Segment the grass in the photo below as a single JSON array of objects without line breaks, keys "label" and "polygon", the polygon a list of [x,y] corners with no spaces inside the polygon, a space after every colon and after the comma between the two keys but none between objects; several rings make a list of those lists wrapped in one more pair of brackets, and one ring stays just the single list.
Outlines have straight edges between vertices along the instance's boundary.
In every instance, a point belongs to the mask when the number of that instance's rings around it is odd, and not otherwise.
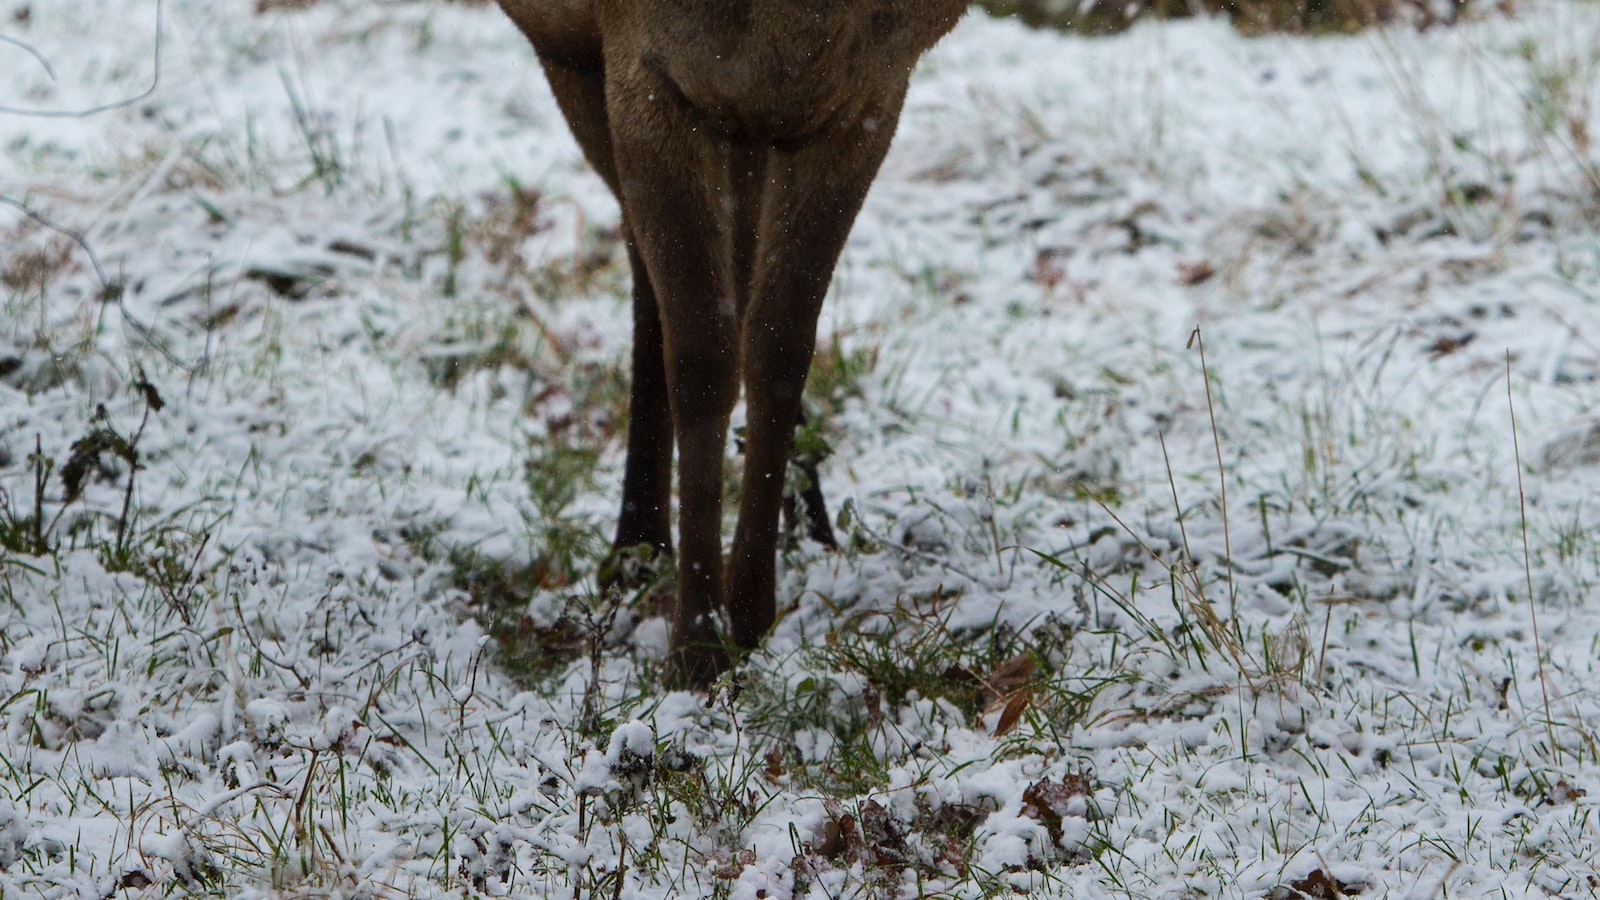
[{"label": "grass", "polygon": [[1203,0],[1143,0],[1129,5],[1104,2],[1077,3],[1060,0],[980,0],[979,5],[994,16],[1015,16],[1031,26],[1087,35],[1116,34],[1144,19],[1177,19],[1200,15],[1225,16],[1240,33],[1254,35],[1281,33],[1304,34],[1343,34],[1403,22],[1423,28],[1455,23],[1472,9],[1467,0],[1455,0],[1444,6],[1416,0]]},{"label": "grass", "polygon": [[[511,799],[488,782],[467,808],[452,812],[396,775],[517,766],[470,692],[431,690],[416,698],[438,709],[440,730],[425,749],[389,718],[419,682],[398,674],[430,669],[422,656],[359,664],[354,695],[366,697],[355,717],[326,744],[274,737],[271,711],[254,713],[255,775],[234,768],[239,789],[261,777],[259,754],[275,746],[277,776],[251,792],[250,813],[220,819],[177,797],[196,773],[187,757],[175,755],[166,800],[134,818],[145,834],[168,836],[126,858],[117,879],[129,888],[158,883],[192,894],[229,894],[253,884],[297,892],[351,884],[343,861],[360,845],[361,815],[342,820],[338,809],[408,809],[408,832],[435,855],[419,877],[440,887],[495,893],[567,885],[586,895],[654,883],[721,897],[759,860],[743,836],[797,801],[818,812],[791,836],[794,885],[873,893],[909,884],[922,896],[1005,896],[1020,888],[1047,890],[1071,867],[1090,866],[1134,896],[1156,884],[1155,863],[1119,852],[1116,822],[1138,812],[1114,796],[1137,792],[1133,774],[1080,770],[1081,761],[1062,751],[1076,728],[1173,720],[1211,721],[1236,680],[1251,686],[1245,709],[1284,693],[1283,682],[1317,694],[1319,679],[1308,677],[1307,620],[1295,638],[1274,637],[1217,617],[1199,570],[1155,552],[1141,528],[1118,526],[1148,559],[1126,571],[1162,568],[1169,586],[1089,580],[1098,598],[1130,617],[1098,664],[1070,649],[1083,638],[1067,630],[959,627],[951,622],[955,594],[903,599],[886,610],[839,611],[825,639],[789,658],[757,660],[741,675],[739,692],[718,697],[700,725],[734,741],[711,754],[659,735],[650,755],[591,764],[624,723],[661,712],[647,668],[618,680],[615,608],[574,607],[552,628],[517,614],[522,597],[574,588],[601,545],[565,516],[595,470],[593,452],[556,446],[537,450],[524,462],[531,537],[547,554],[524,567],[461,551],[444,558],[458,589],[475,598],[500,646],[499,667],[553,697],[577,680],[584,700],[536,757],[556,781],[521,812],[540,822],[543,836],[503,843],[482,817]],[[108,572],[134,548],[150,548],[126,572],[155,590],[127,615],[188,622],[212,606],[237,559],[202,567],[205,545],[129,514],[120,530],[109,517],[93,529]],[[94,738],[107,711],[51,691],[29,699],[31,744],[48,752]],[[1554,789],[1554,777],[1502,755],[1445,761],[1464,801],[1477,796],[1486,766],[1512,795],[1537,798]],[[1008,765],[1027,760],[1051,773],[1024,782],[1021,798],[936,799],[967,770]],[[233,632],[261,670],[317,685],[310,669],[276,662],[270,645],[290,638],[246,619]],[[1032,833],[1009,863],[988,859],[989,825],[1011,801]],[[1253,870],[1204,849],[1170,859],[1205,884],[1233,884]],[[143,431],[88,423],[110,435],[79,448],[80,470],[105,454],[127,465]],[[925,751],[969,730],[994,740],[986,755],[960,762]],[[1243,793],[1200,791],[1192,814],[1218,816],[1268,787],[1245,786]],[[1209,683],[1157,694],[1149,704],[1132,699],[1159,682],[1161,672],[1211,672]],[[1249,823],[1276,840],[1273,855],[1294,857],[1287,823]],[[1482,839],[1470,831],[1432,841],[1473,860]],[[13,511],[9,533],[26,549],[36,538],[27,513]],[[1288,737],[1244,723],[1232,738],[1244,746]],[[1170,593],[1174,619],[1152,618],[1145,597]],[[468,685],[467,673],[435,671],[421,684]],[[19,871],[54,869],[48,853],[19,856]],[[195,660],[191,653],[148,657],[159,672]],[[346,655],[323,638],[301,651],[331,659]],[[1179,769],[1200,762],[1193,750],[1179,750],[1162,765]],[[1338,754],[1306,748],[1316,765],[1337,765]],[[1049,559],[1071,585],[1079,566]],[[580,866],[566,862],[575,846],[591,848]],[[892,549],[857,551],[864,565]],[[596,770],[618,787],[589,787]],[[431,546],[438,534],[411,535],[417,547]],[[128,494],[113,476],[110,495]],[[351,585],[358,597],[376,586]]]}]

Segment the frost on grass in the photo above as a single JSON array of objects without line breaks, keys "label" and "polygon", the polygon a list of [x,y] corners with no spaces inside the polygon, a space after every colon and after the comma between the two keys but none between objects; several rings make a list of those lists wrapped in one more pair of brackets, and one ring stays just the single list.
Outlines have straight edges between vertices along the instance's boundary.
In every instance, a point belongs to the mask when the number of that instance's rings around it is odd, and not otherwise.
[{"label": "frost on grass", "polygon": [[[247,17],[193,0],[168,0],[158,89],[131,106],[80,119],[6,115],[5,188],[0,262],[0,892],[578,896],[1061,896],[1591,895],[1596,889],[1595,511],[1596,290],[1592,85],[1600,17],[1582,6],[1542,4],[1454,29],[1330,39],[1242,39],[1217,22],[1151,23],[1097,42],[972,17],[921,68],[894,151],[841,264],[812,381],[843,553],[795,544],[781,562],[784,615],[763,649],[707,698],[661,692],[664,625],[652,596],[599,596],[591,586],[616,502],[626,404],[627,274],[613,206],[572,145],[530,55],[498,12],[476,5],[316,3]],[[139,94],[152,73],[154,3],[34,6],[13,28],[55,72],[22,52],[2,58],[12,107],[79,110]]]}]

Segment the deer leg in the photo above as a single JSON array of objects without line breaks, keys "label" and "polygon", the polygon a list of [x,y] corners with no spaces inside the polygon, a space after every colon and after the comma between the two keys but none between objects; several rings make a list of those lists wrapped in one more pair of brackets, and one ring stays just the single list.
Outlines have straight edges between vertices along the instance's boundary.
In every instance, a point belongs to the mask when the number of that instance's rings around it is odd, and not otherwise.
[{"label": "deer leg", "polygon": [[[648,556],[671,556],[670,488],[672,453],[672,430],[662,352],[662,335],[655,293],[626,216],[622,225],[633,279],[633,341],[627,448],[620,513],[610,556],[600,567],[601,587],[637,587],[648,575],[628,558],[641,547]],[[549,84],[587,160],[621,201],[606,104],[603,72],[597,67],[588,70],[571,67],[546,56],[541,58]]]},{"label": "deer leg", "polygon": [[715,610],[721,606],[724,591],[721,537],[723,467],[729,419],[738,390],[731,358],[724,364],[691,354],[669,359],[667,372],[672,387],[675,433],[680,450],[677,588],[670,638],[672,676],[682,684],[705,687],[727,668],[730,656],[715,626]]},{"label": "deer leg", "polygon": [[734,644],[746,648],[756,646],[775,620],[775,558],[784,481],[808,367],[814,350],[816,322],[836,261],[892,136],[900,96],[892,96],[892,103],[870,110],[871,118],[843,124],[795,152],[771,152],[760,218],[760,231],[751,295],[741,325],[747,416],[746,454],[738,523],[732,550],[728,580],[729,613]]},{"label": "deer leg", "polygon": [[630,235],[627,248],[633,273],[633,339],[627,450],[622,489],[622,501],[611,557],[602,568],[602,582],[626,587],[636,585],[642,573],[630,572],[626,557],[638,547],[651,556],[671,556],[672,550],[670,519],[670,488],[673,436],[663,353],[663,340],[658,308],[645,266]]},{"label": "deer leg", "polygon": [[[760,218],[767,180],[767,162],[769,154],[766,148],[746,147],[734,148],[731,159],[731,175],[735,217],[732,241],[734,252],[734,276],[737,284],[743,287],[745,300],[751,295],[755,266],[756,245],[760,234]],[[799,493],[799,509],[794,497],[786,493],[783,500],[783,516],[786,534],[792,531],[802,515],[809,536],[828,547],[836,547],[828,520],[825,500],[821,492],[816,460],[801,453],[797,445],[791,447],[790,461],[802,474],[806,484]],[[807,426],[803,409],[798,412],[795,426],[797,434]]]},{"label": "deer leg", "polygon": [[732,641],[741,648],[754,648],[775,620],[775,556],[777,547],[779,510],[783,501],[784,479],[791,449],[794,424],[814,339],[800,334],[801,325],[814,326],[815,317],[804,310],[790,308],[784,314],[804,322],[790,322],[786,338],[776,336],[768,327],[756,327],[745,338],[745,377],[747,404],[745,456],[738,524],[730,557],[728,601]]},{"label": "deer leg", "polygon": [[671,87],[655,80],[647,69],[625,63],[607,69],[623,76],[607,78],[607,98],[622,204],[656,297],[662,340],[662,368],[679,464],[677,584],[670,639],[671,675],[680,683],[703,687],[728,667],[728,654],[716,626],[716,610],[722,606],[724,587],[721,539],[724,463],[730,418],[739,390],[738,310],[743,289],[734,276],[733,223],[730,146],[705,132],[686,105],[672,101]]}]

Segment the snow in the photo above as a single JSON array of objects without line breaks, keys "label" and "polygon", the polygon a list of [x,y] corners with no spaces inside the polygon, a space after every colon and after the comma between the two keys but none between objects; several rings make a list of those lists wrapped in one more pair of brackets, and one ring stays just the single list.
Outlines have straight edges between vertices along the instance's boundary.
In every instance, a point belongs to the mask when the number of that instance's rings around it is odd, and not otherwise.
[{"label": "snow", "polygon": [[[1595,582],[1600,263],[1594,213],[1600,9],[1547,0],[1443,30],[1242,38],[1221,21],[1148,22],[1112,39],[1066,37],[972,14],[920,66],[893,150],[842,259],[819,338],[852,371],[826,399],[824,486],[849,549],[783,552],[778,626],[733,682],[704,697],[659,688],[667,627],[649,602],[610,612],[591,587],[620,482],[619,382],[631,328],[614,204],[580,157],[521,37],[490,5],[333,0],[259,14],[198,0],[13,4],[0,63],[0,499],[0,893],[417,894],[801,897],[1034,892],[1055,897],[1263,896],[1318,873],[1369,895],[1591,896],[1599,882]],[[970,694],[1024,650],[1045,672],[1011,731],[996,736],[1006,706]],[[61,476],[80,439],[110,432],[136,451],[138,470],[110,450],[89,461],[81,499],[68,498]],[[495,582],[463,571],[543,571],[511,586],[513,628],[496,631]],[[490,638],[533,633],[549,643],[529,660],[504,659]],[[1048,822],[1027,797],[1044,783],[1071,794]],[[49,466],[34,552],[35,441]],[[877,803],[906,839],[866,827]]]}]

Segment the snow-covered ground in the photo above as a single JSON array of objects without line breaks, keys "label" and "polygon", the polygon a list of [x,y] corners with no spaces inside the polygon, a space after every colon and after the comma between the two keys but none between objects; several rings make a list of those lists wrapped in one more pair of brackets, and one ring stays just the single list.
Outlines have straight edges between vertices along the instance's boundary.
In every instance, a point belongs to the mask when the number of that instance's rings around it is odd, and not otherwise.
[{"label": "snow-covered ground", "polygon": [[629,311],[614,205],[576,152],[523,40],[491,5],[335,0],[261,13],[208,0],[7,0],[0,65],[0,896],[267,894],[691,897],[1008,896],[1581,896],[1600,894],[1600,608],[1600,502],[1600,158],[1595,149],[1600,7],[1539,0],[1458,28],[1334,38],[1241,38],[1219,21],[1150,22],[1114,39],[1082,40],[972,15],[922,64],[893,153],[847,248],[824,319],[815,403],[834,451],[822,474],[848,549],[786,551],[779,599],[789,607],[763,650],[708,699],[659,687],[666,628],[649,604],[594,597],[592,579],[617,497]]}]

